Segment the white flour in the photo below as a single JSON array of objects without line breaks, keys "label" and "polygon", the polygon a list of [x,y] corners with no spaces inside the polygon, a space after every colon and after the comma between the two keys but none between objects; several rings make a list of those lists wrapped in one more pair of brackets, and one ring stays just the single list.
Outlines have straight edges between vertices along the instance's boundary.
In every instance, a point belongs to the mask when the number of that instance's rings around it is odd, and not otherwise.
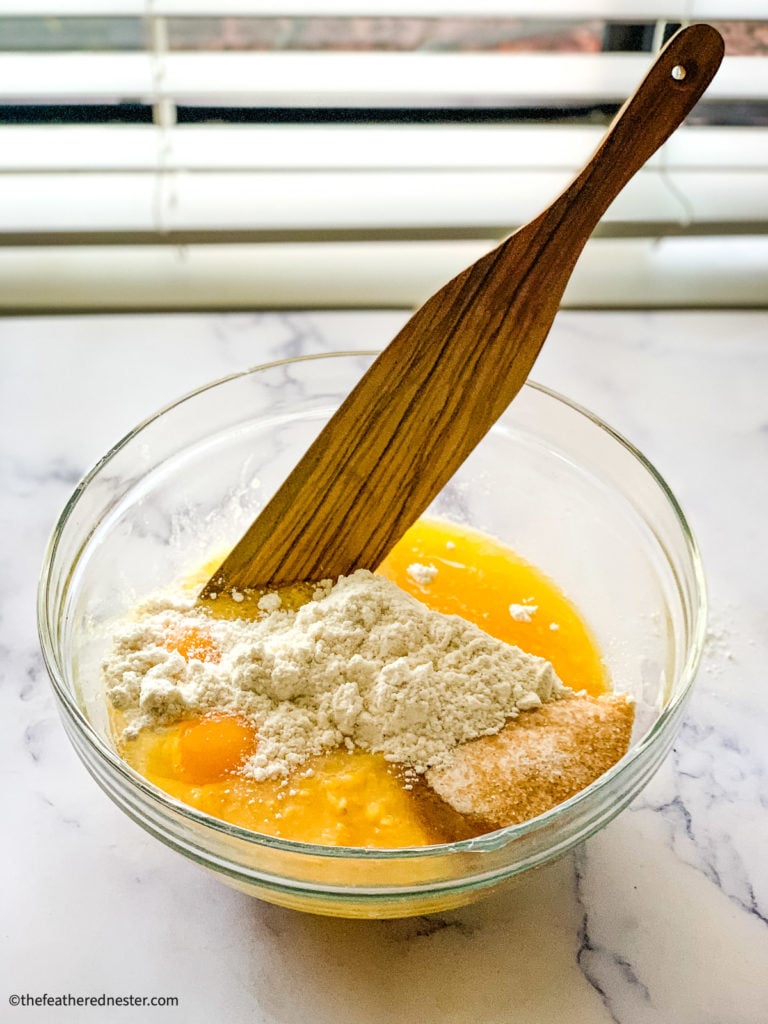
[{"label": "white flour", "polygon": [[[129,713],[129,736],[145,725],[168,724],[187,716],[217,710],[247,715],[258,725],[259,747],[245,769],[257,779],[284,775],[312,755],[343,745],[377,751],[420,772],[443,763],[454,746],[478,736],[498,732],[507,718],[547,701],[571,695],[548,662],[495,639],[461,618],[434,613],[386,579],[363,570],[320,587],[314,599],[296,611],[284,609],[273,594],[259,602],[265,616],[256,621],[215,619],[188,597],[158,597],[138,610],[136,620],[122,627],[102,668],[108,695],[115,707]],[[184,634],[192,627],[210,639],[220,655],[219,661],[184,658],[167,638]]]},{"label": "white flour", "polygon": [[437,568],[431,565],[426,565],[419,563],[412,563],[407,567],[406,572],[414,581],[426,586],[432,583],[436,577],[438,572]]},{"label": "white flour", "polygon": [[515,621],[528,623],[532,621],[533,616],[538,610],[538,606],[527,604],[510,604],[508,609],[510,614]]}]

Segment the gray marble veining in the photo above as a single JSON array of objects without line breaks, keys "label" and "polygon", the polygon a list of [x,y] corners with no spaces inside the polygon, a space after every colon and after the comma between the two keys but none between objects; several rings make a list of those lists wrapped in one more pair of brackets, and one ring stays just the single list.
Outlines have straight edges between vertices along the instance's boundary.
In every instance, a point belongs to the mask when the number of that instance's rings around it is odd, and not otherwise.
[{"label": "gray marble veining", "polygon": [[[184,1021],[344,1024],[415,1021],[421,1024],[563,1024],[766,1024],[768,1011],[768,689],[764,683],[768,636],[768,403],[768,313],[594,313],[572,312],[559,315],[533,377],[592,409],[637,444],[665,475],[690,518],[707,567],[712,614],[704,663],[674,749],[646,790],[619,818],[576,851],[504,895],[452,913],[394,922],[337,921],[305,916],[261,904],[230,891],[146,835],[103,796],[76,759],[58,720],[38,649],[34,619],[35,585],[48,533],[81,473],[140,419],[192,387],[252,365],[311,352],[374,348],[386,342],[405,318],[401,313],[244,314],[15,319],[0,321],[2,476],[0,575],[0,756],[3,772],[1,1020]],[[11,993],[44,993],[177,995],[180,1008],[133,1011],[9,1007]]]}]

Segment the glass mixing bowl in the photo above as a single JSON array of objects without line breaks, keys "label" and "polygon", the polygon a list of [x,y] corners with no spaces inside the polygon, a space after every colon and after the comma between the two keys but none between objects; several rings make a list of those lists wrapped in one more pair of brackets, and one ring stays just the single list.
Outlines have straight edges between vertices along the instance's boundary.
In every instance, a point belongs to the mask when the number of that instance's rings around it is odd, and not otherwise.
[{"label": "glass mixing bowl", "polygon": [[576,604],[595,632],[616,689],[631,692],[638,705],[631,749],[621,761],[582,792],[534,820],[459,843],[387,850],[325,847],[271,838],[224,823],[185,805],[150,784],[118,758],[110,733],[99,668],[114,624],[151,591],[162,588],[233,545],[374,358],[374,353],[342,353],[273,363],[221,380],[182,398],[136,428],[98,463],[75,490],[55,529],[45,559],[39,591],[39,629],[43,652],[68,735],[91,774],[121,809],[153,835],[239,889],[271,902],[316,913],[353,917],[393,917],[437,911],[470,902],[562,854],[610,821],[646,784],[671,746],[700,656],[705,625],[705,592],[699,554],[680,508],[658,473],[636,449],[584,409],[535,384],[528,384],[435,501],[428,512],[492,534],[553,578]]}]

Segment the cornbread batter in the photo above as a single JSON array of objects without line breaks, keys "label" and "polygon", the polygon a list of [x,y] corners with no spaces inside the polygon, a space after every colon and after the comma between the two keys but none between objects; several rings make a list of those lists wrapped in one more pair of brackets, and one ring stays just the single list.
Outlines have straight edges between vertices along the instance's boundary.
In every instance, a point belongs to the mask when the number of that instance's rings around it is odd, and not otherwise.
[{"label": "cornbread batter", "polygon": [[[467,811],[467,793],[455,785],[462,751],[475,751],[460,770],[464,784],[483,759],[483,742],[505,737],[517,720],[534,723],[540,708],[582,706],[595,723],[595,697],[573,697],[574,689],[598,694],[607,690],[606,674],[586,626],[554,584],[493,540],[451,524],[423,520],[408,533],[381,567],[381,573],[424,603],[397,605],[397,616],[418,626],[394,632],[390,661],[373,662],[377,628],[362,605],[355,607],[359,635],[324,675],[322,604],[331,607],[328,588],[300,612],[275,607],[274,595],[268,595],[270,617],[282,629],[303,615],[321,642],[301,656],[316,674],[309,685],[291,657],[262,642],[251,650],[237,703],[221,681],[234,673],[219,638],[228,632],[227,614],[254,608],[236,600],[219,609],[219,618],[185,623],[184,615],[167,615],[161,639],[144,649],[134,644],[128,661],[108,679],[119,749],[127,762],[168,793],[217,817],[256,831],[321,844],[390,847],[452,841],[517,820],[508,805],[474,814]],[[556,788],[531,778],[540,793],[511,802],[536,814],[586,785],[626,751],[631,723],[631,706],[623,701],[622,726],[614,729],[618,704],[600,702],[607,738],[597,761],[588,750]],[[269,771],[280,749],[270,715],[285,718],[288,707],[312,741],[303,752]],[[327,680],[343,674],[346,716],[337,714],[321,691]],[[414,635],[428,638],[427,656],[414,655]],[[390,585],[374,582],[374,589],[386,605]],[[431,616],[422,605],[461,619]],[[437,693],[445,703],[432,704],[423,695]],[[508,790],[517,788],[512,762]],[[478,777],[478,799],[489,786]],[[466,670],[462,691],[455,677]],[[239,672],[247,655],[239,648]],[[515,653],[511,642],[533,655]]]}]

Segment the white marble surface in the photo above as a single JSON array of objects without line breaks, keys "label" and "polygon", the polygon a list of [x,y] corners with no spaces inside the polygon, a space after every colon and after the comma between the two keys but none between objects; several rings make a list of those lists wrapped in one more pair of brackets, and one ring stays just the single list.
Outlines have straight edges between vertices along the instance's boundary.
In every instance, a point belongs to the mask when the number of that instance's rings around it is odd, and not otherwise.
[{"label": "white marble surface", "polygon": [[[2,478],[0,758],[2,762],[0,1021],[260,1022],[472,1024],[519,1021],[528,1024],[764,1024],[768,1019],[768,689],[765,672],[768,631],[768,313],[570,314],[560,315],[533,376],[592,408],[639,445],[665,474],[689,515],[702,547],[710,583],[712,619],[707,653],[676,749],[638,801],[580,850],[541,872],[524,890],[441,916],[393,922],[336,922],[269,907],[229,890],[139,830],[104,797],[74,755],[58,720],[36,642],[34,587],[47,535],[80,474],[132,425],[169,399],[212,378],[287,354],[383,344],[404,318],[396,313],[61,318],[0,321]],[[11,1009],[8,995],[41,993],[175,995],[179,1009]]]}]

